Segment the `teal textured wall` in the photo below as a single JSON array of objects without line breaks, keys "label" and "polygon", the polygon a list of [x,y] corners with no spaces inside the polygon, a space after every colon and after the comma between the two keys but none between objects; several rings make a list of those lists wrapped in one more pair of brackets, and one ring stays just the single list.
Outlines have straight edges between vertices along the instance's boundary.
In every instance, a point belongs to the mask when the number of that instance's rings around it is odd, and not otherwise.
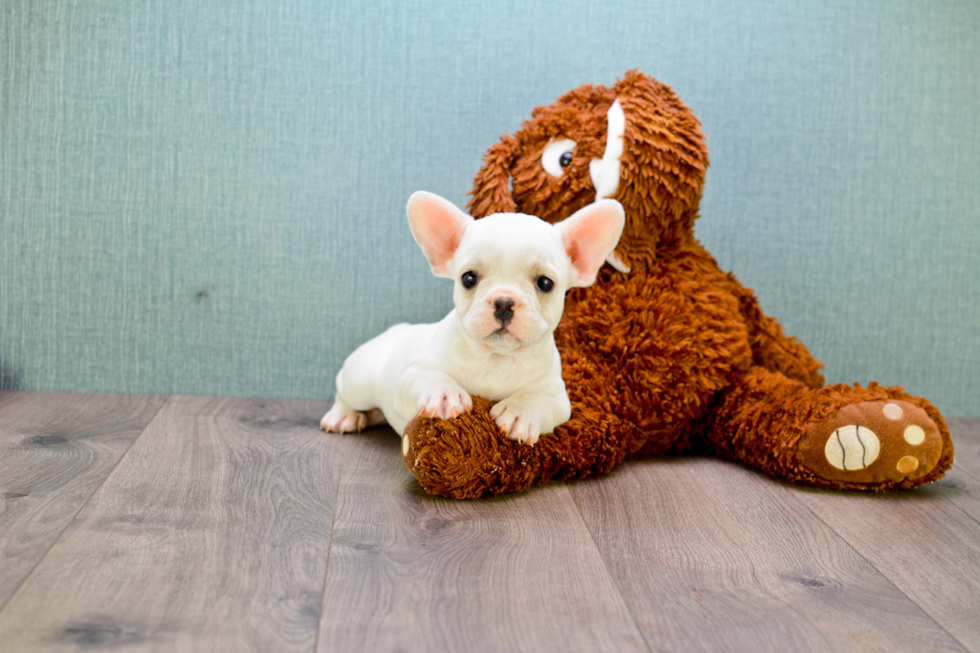
[{"label": "teal textured wall", "polygon": [[867,2],[750,1],[730,2],[439,2],[143,0],[104,2],[0,0],[0,386],[34,389],[330,397],[336,369],[350,349],[397,321],[431,321],[451,307],[449,283],[432,278],[407,229],[403,206],[412,190],[429,189],[462,204],[483,151],[540,105],[584,82],[609,84],[635,66],[673,86],[703,121],[712,159],[697,233],[724,265],[757,291],[764,306],[826,363],[828,380],[896,383],[932,398],[947,414],[980,414],[980,7],[975,1]]}]

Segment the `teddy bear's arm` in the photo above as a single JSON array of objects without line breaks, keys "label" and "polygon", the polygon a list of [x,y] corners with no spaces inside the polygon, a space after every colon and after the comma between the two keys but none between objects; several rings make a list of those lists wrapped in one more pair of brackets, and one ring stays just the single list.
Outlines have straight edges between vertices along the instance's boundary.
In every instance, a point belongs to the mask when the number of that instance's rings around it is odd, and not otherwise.
[{"label": "teddy bear's arm", "polygon": [[727,279],[731,291],[738,299],[741,313],[747,323],[754,364],[768,370],[781,373],[790,379],[799,381],[811,388],[821,388],[824,384],[824,379],[820,371],[823,367],[822,363],[812,356],[804,344],[794,337],[787,337],[778,321],[764,314],[753,291],[740,283],[730,272]]}]

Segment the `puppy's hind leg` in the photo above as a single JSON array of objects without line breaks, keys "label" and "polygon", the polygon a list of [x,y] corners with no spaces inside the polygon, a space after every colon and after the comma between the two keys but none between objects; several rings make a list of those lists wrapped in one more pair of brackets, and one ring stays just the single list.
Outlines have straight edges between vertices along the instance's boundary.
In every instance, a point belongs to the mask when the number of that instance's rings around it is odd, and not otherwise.
[{"label": "puppy's hind leg", "polygon": [[384,363],[388,357],[389,342],[392,332],[397,332],[396,326],[385,333],[364,344],[348,357],[336,378],[336,394],[334,404],[321,420],[320,425],[323,430],[336,433],[359,432],[366,428],[384,423],[385,418],[380,408],[379,385]]},{"label": "puppy's hind leg", "polygon": [[323,431],[338,433],[359,432],[367,428],[386,423],[386,419],[380,409],[371,409],[366,412],[357,411],[351,408],[338,398],[328,412],[321,418],[320,427]]},{"label": "puppy's hind leg", "polygon": [[333,405],[323,417],[320,422],[320,427],[323,431],[336,433],[359,432],[369,425],[368,417],[366,413],[355,410],[345,403],[338,395]]},{"label": "puppy's hind leg", "polygon": [[382,424],[386,424],[387,422],[382,410],[379,408],[374,408],[369,410],[365,413],[367,420],[367,427],[371,427]]}]

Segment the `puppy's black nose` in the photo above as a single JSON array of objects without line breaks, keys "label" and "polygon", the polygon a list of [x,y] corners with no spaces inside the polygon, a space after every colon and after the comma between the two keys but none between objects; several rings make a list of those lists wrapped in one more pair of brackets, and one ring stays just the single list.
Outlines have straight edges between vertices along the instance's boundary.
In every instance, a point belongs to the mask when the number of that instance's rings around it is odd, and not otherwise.
[{"label": "puppy's black nose", "polygon": [[513,308],[515,304],[514,300],[507,298],[498,298],[494,300],[494,306],[496,309],[493,315],[500,321],[502,325],[506,325],[506,322],[510,320],[514,315]]}]

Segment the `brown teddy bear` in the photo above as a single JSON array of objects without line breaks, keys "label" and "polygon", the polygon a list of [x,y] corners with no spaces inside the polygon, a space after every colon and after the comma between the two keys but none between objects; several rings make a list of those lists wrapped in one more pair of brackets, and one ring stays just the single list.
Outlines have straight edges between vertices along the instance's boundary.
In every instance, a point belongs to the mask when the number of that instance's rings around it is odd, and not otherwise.
[{"label": "brown teddy bear", "polygon": [[405,463],[428,492],[462,499],[518,491],[549,480],[580,478],[607,472],[631,454],[665,455],[704,451],[752,466],[774,477],[826,488],[881,491],[913,487],[939,479],[953,462],[953,446],[944,420],[931,402],[879,384],[825,386],[818,362],[797,339],[785,336],[778,322],[763,313],[753,293],[720,267],[693,235],[709,156],[698,119],[668,87],[637,71],[630,71],[612,87],[584,85],[563,95],[551,106],[537,108],[514,136],[506,135],[489,149],[475,178],[469,209],[475,217],[516,210],[556,223],[598,198],[611,197],[623,204],[627,219],[622,238],[593,286],[569,291],[563,320],[554,335],[563,360],[563,375],[572,403],[572,418],[532,447],[504,437],[489,414],[491,402],[475,396],[473,410],[452,420],[417,418],[406,427],[403,449]]}]

